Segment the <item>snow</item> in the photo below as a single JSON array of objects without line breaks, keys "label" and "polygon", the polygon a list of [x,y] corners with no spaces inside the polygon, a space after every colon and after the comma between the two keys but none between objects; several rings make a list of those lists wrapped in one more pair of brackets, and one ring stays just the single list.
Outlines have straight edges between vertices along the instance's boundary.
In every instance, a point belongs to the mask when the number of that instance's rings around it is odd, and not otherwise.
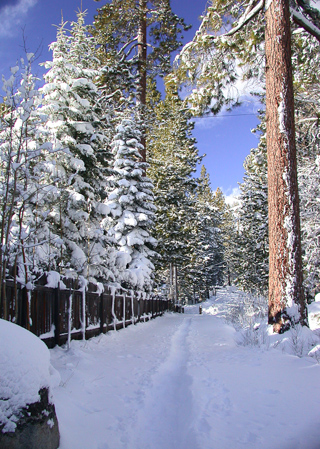
[{"label": "snow", "polygon": [[19,70],[19,66],[14,66],[13,68],[12,66],[10,70],[13,75],[15,75]]},{"label": "snow", "polygon": [[316,297],[315,302],[314,302],[308,306],[308,312],[310,324],[310,328],[313,330],[317,329],[320,325],[320,294],[317,294]]},{"label": "snow", "polygon": [[59,284],[60,280],[60,275],[59,273],[54,271],[51,271],[47,273],[47,282],[46,287],[51,288],[57,288]]},{"label": "snow", "polygon": [[44,343],[37,337],[30,332],[17,325],[7,321],[0,319],[0,339],[1,343],[0,360],[0,425],[4,425],[3,432],[14,432],[19,414],[19,410],[29,404],[39,401],[40,397],[38,393],[41,388],[50,387],[50,373],[56,373],[50,366],[50,354],[48,349]]},{"label": "snow", "polygon": [[267,11],[271,4],[272,0],[266,0],[265,5],[265,11]]},{"label": "snow", "polygon": [[[185,307],[185,314],[168,313],[159,318],[85,341],[72,341],[70,349],[57,347],[51,350],[51,362],[61,375],[61,382],[53,391],[61,434],[61,449],[148,449],[214,449],[267,449],[274,448],[315,449],[319,447],[320,436],[319,417],[320,386],[319,381],[320,367],[317,357],[295,356],[285,350],[298,342],[308,345],[308,340],[312,335],[314,347],[311,351],[317,353],[320,341],[314,332],[306,329],[294,340],[294,334],[274,335],[266,327],[259,331],[264,339],[238,342],[243,330],[237,331],[230,323],[230,310],[236,310],[239,303],[239,294],[233,290],[220,289],[217,296],[202,304],[204,314],[198,315],[199,305]],[[257,323],[251,332],[257,333]]]}]

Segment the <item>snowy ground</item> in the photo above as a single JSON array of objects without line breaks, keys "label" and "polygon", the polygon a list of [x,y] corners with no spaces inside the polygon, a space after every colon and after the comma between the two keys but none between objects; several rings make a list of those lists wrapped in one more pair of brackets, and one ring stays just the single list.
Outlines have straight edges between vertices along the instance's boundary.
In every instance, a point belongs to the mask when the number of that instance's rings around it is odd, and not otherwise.
[{"label": "snowy ground", "polygon": [[[58,348],[51,350],[51,361],[56,370],[56,385],[53,392],[61,433],[61,449],[245,449],[320,449],[320,365],[315,358],[291,355],[281,349],[291,346],[293,352],[302,353],[311,348],[301,348],[292,336],[286,337],[273,348],[276,337],[260,333],[258,346],[238,344],[257,340],[237,331],[225,321],[227,304],[229,312],[239,299],[234,292],[223,290],[218,296],[203,304],[203,314],[199,315],[197,306],[186,307],[186,314],[168,314],[155,320],[83,342],[72,341],[70,349]],[[304,337],[304,347],[308,338]]]}]

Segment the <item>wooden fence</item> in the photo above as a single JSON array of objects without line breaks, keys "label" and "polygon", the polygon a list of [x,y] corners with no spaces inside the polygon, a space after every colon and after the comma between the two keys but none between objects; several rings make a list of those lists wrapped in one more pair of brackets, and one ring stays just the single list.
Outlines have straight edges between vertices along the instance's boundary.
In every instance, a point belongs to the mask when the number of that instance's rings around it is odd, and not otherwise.
[{"label": "wooden fence", "polygon": [[[86,339],[111,330],[117,330],[132,324],[162,315],[171,305],[169,301],[153,294],[146,296],[133,291],[117,290],[106,287],[103,292],[97,291],[97,286],[93,284],[81,288],[78,282],[72,279],[63,280],[63,287],[52,288],[46,287],[46,280],[43,280],[30,291],[8,280],[6,284],[6,301],[7,319],[28,329],[43,340],[49,348],[64,344],[72,339]],[[3,317],[4,307],[1,303],[0,316]]]}]

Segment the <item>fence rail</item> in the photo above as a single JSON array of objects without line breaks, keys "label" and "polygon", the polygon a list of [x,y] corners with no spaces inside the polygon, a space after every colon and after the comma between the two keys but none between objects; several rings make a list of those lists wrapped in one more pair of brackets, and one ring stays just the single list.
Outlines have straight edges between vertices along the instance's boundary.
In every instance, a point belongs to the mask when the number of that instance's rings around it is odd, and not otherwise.
[{"label": "fence rail", "polygon": [[[62,287],[53,288],[46,286],[46,277],[30,291],[19,284],[15,284],[11,281],[6,281],[6,307],[1,302],[0,316],[19,325],[28,329],[43,340],[49,348],[64,344],[72,339],[86,339],[112,330],[116,330],[141,321],[145,321],[161,315],[171,307],[170,301],[152,294],[146,296],[133,291],[117,290],[108,287],[102,292],[97,291],[97,286],[89,283],[86,288],[80,287],[78,281],[70,279],[63,280]],[[6,317],[3,316],[6,309]]]}]

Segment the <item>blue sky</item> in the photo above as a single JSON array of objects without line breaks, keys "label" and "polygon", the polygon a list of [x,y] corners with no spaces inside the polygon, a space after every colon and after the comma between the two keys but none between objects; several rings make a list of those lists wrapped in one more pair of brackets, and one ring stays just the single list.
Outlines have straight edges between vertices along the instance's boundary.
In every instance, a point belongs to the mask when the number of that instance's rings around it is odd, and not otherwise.
[{"label": "blue sky", "polygon": [[[240,108],[236,109],[230,113],[222,113],[223,117],[197,119],[194,134],[200,154],[207,153],[203,162],[209,172],[213,190],[220,186],[226,195],[232,194],[233,189],[237,188],[237,183],[242,181],[244,159],[249,153],[251,148],[256,146],[258,142],[257,136],[252,134],[250,130],[258,124],[258,120],[255,115],[256,105],[248,101]],[[65,21],[71,21],[76,19],[76,12],[81,4],[81,0],[0,0],[0,74],[8,75],[9,67],[15,65],[18,58],[24,55],[23,44],[23,35],[25,36],[27,51],[34,52],[39,47],[41,52],[38,62],[42,62],[52,57],[48,50],[48,45],[56,38],[56,28],[52,25],[61,23],[61,10]],[[199,17],[205,9],[206,0],[171,0],[172,9],[188,23],[193,25],[191,30],[186,33],[185,42],[191,40],[200,23]],[[83,10],[88,9],[87,23],[91,22],[97,8],[105,3],[91,0],[82,0]]]}]

